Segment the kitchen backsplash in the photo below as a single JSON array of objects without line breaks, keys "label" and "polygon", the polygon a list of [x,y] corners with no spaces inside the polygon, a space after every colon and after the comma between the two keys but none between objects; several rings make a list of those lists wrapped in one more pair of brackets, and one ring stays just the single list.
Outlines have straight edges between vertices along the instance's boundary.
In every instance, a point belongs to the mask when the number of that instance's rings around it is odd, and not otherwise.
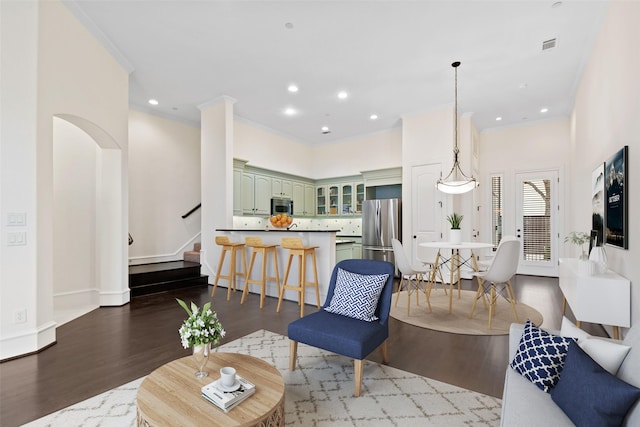
[{"label": "kitchen backsplash", "polygon": [[[302,218],[294,217],[294,222],[299,229],[311,229],[315,230],[330,229],[337,229],[342,230],[336,234],[343,236],[361,236],[362,232],[361,228],[362,222],[361,217],[355,218]],[[233,216],[233,228],[240,228],[255,229],[266,228],[272,228],[269,222],[268,218],[264,218],[249,216]]]}]

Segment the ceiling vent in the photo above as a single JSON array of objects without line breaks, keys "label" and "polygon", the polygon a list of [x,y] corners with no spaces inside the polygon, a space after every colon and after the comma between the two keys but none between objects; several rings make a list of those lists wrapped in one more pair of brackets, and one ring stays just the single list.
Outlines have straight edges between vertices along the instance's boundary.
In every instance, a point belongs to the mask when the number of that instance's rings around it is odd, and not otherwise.
[{"label": "ceiling vent", "polygon": [[557,43],[556,37],[545,41],[544,40],[542,44],[542,48],[543,52],[545,50],[551,49],[556,47]]}]

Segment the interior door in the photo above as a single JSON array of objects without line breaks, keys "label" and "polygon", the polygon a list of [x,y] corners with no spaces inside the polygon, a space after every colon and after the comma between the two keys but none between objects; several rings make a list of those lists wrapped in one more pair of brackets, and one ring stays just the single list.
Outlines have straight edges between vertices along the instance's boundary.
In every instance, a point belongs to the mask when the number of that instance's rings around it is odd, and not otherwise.
[{"label": "interior door", "polygon": [[521,242],[521,249],[518,273],[522,274],[558,277],[558,249],[559,241],[557,228],[559,206],[558,201],[558,170],[548,170],[535,172],[515,173],[516,209],[516,236]]},{"label": "interior door", "polygon": [[[442,213],[443,209],[441,197],[441,193],[436,190],[435,184],[441,173],[441,163],[412,166],[412,213],[411,218],[412,231],[411,248],[412,252],[411,256],[413,263],[418,265],[423,261],[434,261],[437,250],[419,247],[419,243],[430,241],[440,241],[442,234]],[[405,247],[408,248],[407,244],[403,242]]]}]

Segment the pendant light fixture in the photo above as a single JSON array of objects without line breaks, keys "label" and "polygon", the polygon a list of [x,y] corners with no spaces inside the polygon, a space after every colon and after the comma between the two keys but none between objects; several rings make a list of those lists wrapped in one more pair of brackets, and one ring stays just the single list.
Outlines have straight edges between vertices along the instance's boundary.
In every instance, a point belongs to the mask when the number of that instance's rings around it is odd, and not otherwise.
[{"label": "pendant light fixture", "polygon": [[455,98],[454,111],[454,148],[453,152],[454,156],[454,163],[448,175],[444,178],[441,177],[436,183],[436,187],[439,191],[450,194],[462,194],[472,190],[479,185],[478,181],[473,177],[469,177],[461,170],[458,157],[459,156],[458,139],[458,115],[457,92],[457,69],[461,63],[457,61],[451,64],[455,71],[454,100]]}]

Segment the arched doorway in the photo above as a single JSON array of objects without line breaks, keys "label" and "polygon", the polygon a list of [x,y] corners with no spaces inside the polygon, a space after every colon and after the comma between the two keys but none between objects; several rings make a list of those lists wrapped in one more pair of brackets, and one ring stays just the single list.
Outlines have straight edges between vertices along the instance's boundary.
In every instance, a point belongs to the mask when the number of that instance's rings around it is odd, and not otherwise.
[{"label": "arched doorway", "polygon": [[126,199],[123,192],[123,171],[122,150],[110,135],[90,121],[73,115],[56,115],[53,120],[53,311],[55,322],[59,325],[82,315],[100,306],[121,305],[129,301],[129,295],[126,271],[126,232],[123,222],[122,209]]}]

